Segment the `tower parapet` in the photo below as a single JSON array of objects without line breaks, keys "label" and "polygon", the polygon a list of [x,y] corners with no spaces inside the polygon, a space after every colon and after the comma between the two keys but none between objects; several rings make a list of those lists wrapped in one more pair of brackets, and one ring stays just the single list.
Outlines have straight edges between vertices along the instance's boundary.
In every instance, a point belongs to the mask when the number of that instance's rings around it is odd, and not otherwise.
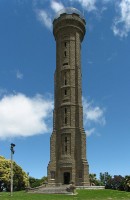
[{"label": "tower parapet", "polygon": [[72,32],[72,29],[77,29],[78,33],[79,31],[81,35],[81,41],[82,41],[85,34],[86,29],[85,28],[86,23],[84,18],[81,13],[77,9],[73,8],[67,8],[65,9],[64,9],[60,11],[59,12],[54,19],[53,24],[53,33],[55,37],[55,40],[58,35],[59,31],[61,32],[62,31],[66,31],[64,30],[65,28],[67,32],[70,28]]}]

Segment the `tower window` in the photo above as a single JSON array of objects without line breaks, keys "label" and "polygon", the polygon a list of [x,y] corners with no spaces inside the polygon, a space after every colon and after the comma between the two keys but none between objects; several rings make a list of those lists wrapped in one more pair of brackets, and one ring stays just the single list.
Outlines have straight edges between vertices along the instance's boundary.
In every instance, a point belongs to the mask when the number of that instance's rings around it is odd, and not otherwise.
[{"label": "tower window", "polygon": [[65,85],[67,85],[67,80],[65,78]]},{"label": "tower window", "polygon": [[66,115],[67,112],[67,108],[66,107],[64,111]]},{"label": "tower window", "polygon": [[65,71],[64,76],[64,85],[67,85],[67,73]]},{"label": "tower window", "polygon": [[64,93],[66,96],[67,94],[67,90],[65,88]]},{"label": "tower window", "polygon": [[82,171],[79,171],[79,178],[82,178]]},{"label": "tower window", "polygon": [[67,146],[65,146],[65,153],[67,153]]},{"label": "tower window", "polygon": [[67,137],[65,137],[65,142],[67,142]]},{"label": "tower window", "polygon": [[66,47],[67,46],[67,42],[64,42],[64,46]]},{"label": "tower window", "polygon": [[63,66],[68,65],[68,61],[67,63],[63,63]]},{"label": "tower window", "polygon": [[55,171],[51,171],[50,174],[51,172],[51,179],[55,179]]},{"label": "tower window", "polygon": [[70,139],[70,134],[66,133],[68,134],[64,133],[62,136],[62,154],[67,154],[65,155],[70,154],[71,154],[71,147],[70,149],[71,145],[70,147],[71,141],[70,143],[71,137]]},{"label": "tower window", "polygon": [[66,58],[67,54],[66,51],[64,51],[64,55]]},{"label": "tower window", "polygon": [[65,115],[65,124],[67,124],[67,117]]}]

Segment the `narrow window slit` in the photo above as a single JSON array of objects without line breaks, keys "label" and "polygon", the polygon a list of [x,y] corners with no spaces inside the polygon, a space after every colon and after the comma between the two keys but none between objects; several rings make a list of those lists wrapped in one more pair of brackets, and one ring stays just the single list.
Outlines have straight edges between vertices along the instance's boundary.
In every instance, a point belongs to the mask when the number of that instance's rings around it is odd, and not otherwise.
[{"label": "narrow window slit", "polygon": [[65,115],[67,112],[67,108],[65,108]]},{"label": "narrow window slit", "polygon": [[67,124],[67,117],[65,117],[65,124]]},{"label": "narrow window slit", "polygon": [[63,63],[63,66],[68,65],[68,63]]},{"label": "narrow window slit", "polygon": [[64,51],[64,55],[66,58],[67,54],[66,51]]},{"label": "narrow window slit", "polygon": [[66,96],[67,94],[67,90],[65,88],[64,93]]}]

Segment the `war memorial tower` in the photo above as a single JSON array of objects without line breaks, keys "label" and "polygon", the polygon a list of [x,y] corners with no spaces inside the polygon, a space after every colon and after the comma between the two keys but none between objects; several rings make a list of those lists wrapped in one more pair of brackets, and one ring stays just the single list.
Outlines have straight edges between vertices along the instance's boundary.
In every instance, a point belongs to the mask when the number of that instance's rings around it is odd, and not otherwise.
[{"label": "war memorial tower", "polygon": [[86,159],[86,135],[83,126],[83,109],[82,104],[81,69],[81,43],[83,40],[86,31],[85,26],[85,20],[81,13],[77,9],[71,8],[66,8],[58,13],[53,22],[53,32],[56,42],[56,67],[54,85],[55,92],[53,120],[53,132],[51,136],[50,143],[50,161],[48,165],[48,183],[53,185],[68,184],[72,181],[77,186],[85,186],[89,185],[89,168],[88,163]]}]

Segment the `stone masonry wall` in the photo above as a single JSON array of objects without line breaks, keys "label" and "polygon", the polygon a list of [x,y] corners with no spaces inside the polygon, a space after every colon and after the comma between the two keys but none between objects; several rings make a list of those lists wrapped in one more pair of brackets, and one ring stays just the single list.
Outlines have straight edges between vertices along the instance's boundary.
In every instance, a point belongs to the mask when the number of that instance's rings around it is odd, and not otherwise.
[{"label": "stone masonry wall", "polygon": [[48,184],[67,184],[72,181],[77,185],[82,186],[89,185],[89,168],[88,163],[86,159],[86,135],[83,128],[83,118],[82,97],[81,74],[81,43],[83,39],[85,32],[85,21],[79,15],[75,14],[62,14],[59,18],[55,19],[53,23],[53,31],[56,42],[56,60],[55,83],[55,97],[54,120],[54,129],[51,137],[50,148],[51,155],[50,157],[50,161],[48,165]]}]

